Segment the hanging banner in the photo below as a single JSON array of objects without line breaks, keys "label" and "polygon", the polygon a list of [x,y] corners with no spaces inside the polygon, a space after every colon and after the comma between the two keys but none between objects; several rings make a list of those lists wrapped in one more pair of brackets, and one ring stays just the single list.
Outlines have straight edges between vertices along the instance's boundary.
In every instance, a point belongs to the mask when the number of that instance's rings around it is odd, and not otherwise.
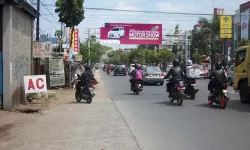
[{"label": "hanging banner", "polygon": [[49,65],[50,81],[50,87],[61,86],[65,85],[65,77],[64,66],[63,57],[54,57],[49,59]]},{"label": "hanging banner", "polygon": [[[74,54],[77,54],[79,51],[79,29],[74,29],[71,42],[72,46],[74,50]],[[71,30],[70,28],[70,36],[71,34],[72,28]]]},{"label": "hanging banner", "polygon": [[241,18],[240,16],[241,20],[241,39],[245,38],[246,39],[248,40],[248,33],[249,19],[249,12],[247,11],[242,13],[241,14]]}]

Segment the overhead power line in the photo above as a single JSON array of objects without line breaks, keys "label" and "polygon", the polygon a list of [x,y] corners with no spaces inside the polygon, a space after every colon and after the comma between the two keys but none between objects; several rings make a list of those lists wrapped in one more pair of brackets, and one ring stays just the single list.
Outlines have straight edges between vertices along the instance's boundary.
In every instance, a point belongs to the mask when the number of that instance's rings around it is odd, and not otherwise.
[{"label": "overhead power line", "polygon": [[181,13],[175,12],[169,12],[155,11],[151,11],[135,10],[128,10],[116,9],[100,8],[92,8],[84,7],[84,9],[89,10],[105,11],[113,11],[128,12],[133,12],[148,13],[154,13],[163,14],[178,15],[190,15],[205,16],[210,16],[215,14],[207,14],[191,13],[183,13],[179,12]]},{"label": "overhead power line", "polygon": [[108,8],[115,8],[127,6],[131,6],[143,4],[154,2],[161,1],[163,0],[152,0],[150,1],[141,2],[137,3],[129,4],[119,6],[109,7],[105,7]]}]

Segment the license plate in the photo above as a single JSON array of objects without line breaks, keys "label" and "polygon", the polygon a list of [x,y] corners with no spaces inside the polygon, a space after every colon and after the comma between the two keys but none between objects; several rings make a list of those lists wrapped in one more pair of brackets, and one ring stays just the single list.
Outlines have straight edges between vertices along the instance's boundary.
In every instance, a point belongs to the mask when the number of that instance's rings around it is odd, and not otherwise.
[{"label": "license plate", "polygon": [[191,86],[196,87],[198,85],[196,84],[191,84]]},{"label": "license plate", "polygon": [[138,85],[141,86],[141,84]]},{"label": "license plate", "polygon": [[227,93],[227,90],[223,90],[223,93]]}]

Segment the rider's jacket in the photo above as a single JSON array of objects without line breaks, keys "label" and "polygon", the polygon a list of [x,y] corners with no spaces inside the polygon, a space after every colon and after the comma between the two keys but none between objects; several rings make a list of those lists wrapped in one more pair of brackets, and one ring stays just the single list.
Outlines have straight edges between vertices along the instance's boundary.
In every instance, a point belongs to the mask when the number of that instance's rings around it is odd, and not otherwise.
[{"label": "rider's jacket", "polygon": [[223,69],[219,69],[221,70],[215,70],[211,72],[213,73],[211,73],[209,78],[211,79],[213,76],[215,80],[221,83],[223,83],[227,81],[227,79],[225,73]]},{"label": "rider's jacket", "polygon": [[167,74],[165,78],[167,78],[171,75],[172,76],[172,80],[183,80],[183,69],[181,67],[177,66],[178,67],[172,67]]},{"label": "rider's jacket", "polygon": [[85,85],[86,85],[90,83],[94,77],[93,73],[91,72],[93,71],[87,71],[83,72],[80,78],[81,82],[82,80]]}]

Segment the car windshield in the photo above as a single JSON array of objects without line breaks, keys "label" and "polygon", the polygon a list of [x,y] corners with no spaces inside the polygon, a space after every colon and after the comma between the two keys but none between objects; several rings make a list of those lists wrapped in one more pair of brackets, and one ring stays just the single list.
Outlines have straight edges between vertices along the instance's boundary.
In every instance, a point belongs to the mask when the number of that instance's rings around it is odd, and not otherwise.
[{"label": "car windshield", "polygon": [[125,65],[117,65],[117,68],[125,68]]},{"label": "car windshield", "polygon": [[119,31],[119,28],[113,28],[112,31]]},{"label": "car windshield", "polygon": [[146,70],[148,72],[153,72],[151,73],[157,72],[161,72],[161,71],[159,67],[147,67]]}]

